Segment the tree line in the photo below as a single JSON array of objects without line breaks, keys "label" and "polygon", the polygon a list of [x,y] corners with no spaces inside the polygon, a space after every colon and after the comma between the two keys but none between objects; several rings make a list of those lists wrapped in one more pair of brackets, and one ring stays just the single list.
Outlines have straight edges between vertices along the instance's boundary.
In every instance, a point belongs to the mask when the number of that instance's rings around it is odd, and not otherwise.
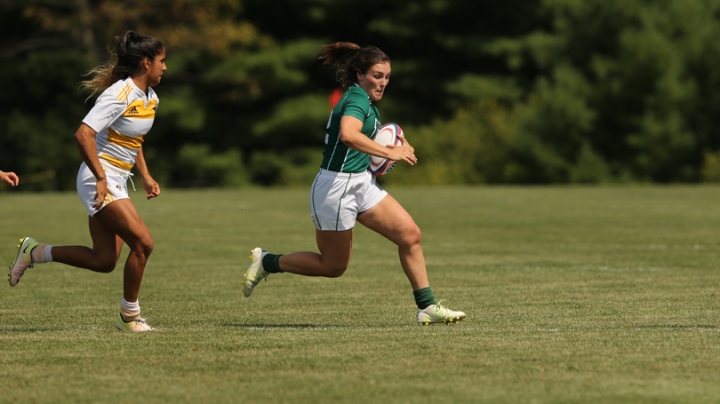
[{"label": "tree line", "polygon": [[235,187],[249,185],[308,185],[320,162],[331,93],[337,86],[333,72],[318,61],[321,45],[339,40],[378,46],[391,57],[393,73],[385,97],[378,105],[383,121],[399,123],[416,150],[420,164],[413,167],[400,165],[382,182],[409,185],[507,183],[699,182],[720,180],[720,143],[716,116],[720,116],[720,71],[715,68],[720,60],[720,0],[508,0],[500,3],[481,0],[289,0],[283,1],[245,0],[0,0],[0,169],[11,170],[27,178],[22,190],[73,190],[80,158],[72,135],[95,100],[77,90],[84,73],[107,59],[106,44],[116,35],[128,29],[160,38],[166,45],[168,71],[157,89],[161,101],[154,127],[143,145],[152,175],[167,187]]}]

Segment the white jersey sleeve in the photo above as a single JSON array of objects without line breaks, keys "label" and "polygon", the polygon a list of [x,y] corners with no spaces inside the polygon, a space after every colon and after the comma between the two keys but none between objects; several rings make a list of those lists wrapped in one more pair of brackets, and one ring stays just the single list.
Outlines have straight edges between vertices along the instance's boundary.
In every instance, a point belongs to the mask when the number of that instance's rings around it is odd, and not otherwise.
[{"label": "white jersey sleeve", "polygon": [[94,106],[82,121],[84,123],[91,128],[97,133],[102,131],[107,128],[124,113],[128,103],[121,101],[112,91],[104,91],[98,98]]}]

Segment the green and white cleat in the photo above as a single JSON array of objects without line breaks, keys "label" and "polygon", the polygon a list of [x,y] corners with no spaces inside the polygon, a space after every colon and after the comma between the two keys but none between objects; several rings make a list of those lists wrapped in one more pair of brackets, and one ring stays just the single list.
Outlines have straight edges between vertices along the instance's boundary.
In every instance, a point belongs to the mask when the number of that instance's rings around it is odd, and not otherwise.
[{"label": "green and white cleat", "polygon": [[251,262],[244,276],[244,290],[243,290],[245,297],[250,297],[254,289],[262,279],[266,279],[269,273],[263,269],[262,259],[268,252],[258,247],[251,251],[249,258]]},{"label": "green and white cleat", "polygon": [[33,263],[31,255],[31,251],[40,244],[35,240],[29,237],[25,237],[19,240],[18,251],[15,261],[11,264],[8,278],[10,286],[16,286],[25,272],[29,268],[33,268]]},{"label": "green and white cleat", "polygon": [[441,301],[422,310],[418,309],[416,320],[420,325],[427,325],[439,323],[445,323],[443,324],[455,323],[465,318],[465,313],[461,311],[453,311],[441,305],[443,299]]},{"label": "green and white cleat", "polygon": [[145,319],[139,316],[128,322],[125,322],[121,314],[119,314],[116,324],[117,328],[122,331],[133,332],[138,332],[155,331],[155,329],[148,324],[147,324]]}]

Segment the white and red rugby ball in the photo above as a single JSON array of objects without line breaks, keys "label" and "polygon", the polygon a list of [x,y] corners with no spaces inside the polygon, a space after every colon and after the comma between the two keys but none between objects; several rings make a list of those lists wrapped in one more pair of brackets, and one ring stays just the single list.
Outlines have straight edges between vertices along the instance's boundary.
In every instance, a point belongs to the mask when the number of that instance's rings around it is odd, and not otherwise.
[{"label": "white and red rugby ball", "polygon": [[[402,145],[403,143],[402,137],[404,136],[403,132],[400,126],[394,123],[388,123],[381,126],[378,130],[373,140],[380,145],[384,147],[388,145]],[[398,162],[389,159],[370,155],[370,162],[369,171],[376,176],[381,176],[390,172]]]}]

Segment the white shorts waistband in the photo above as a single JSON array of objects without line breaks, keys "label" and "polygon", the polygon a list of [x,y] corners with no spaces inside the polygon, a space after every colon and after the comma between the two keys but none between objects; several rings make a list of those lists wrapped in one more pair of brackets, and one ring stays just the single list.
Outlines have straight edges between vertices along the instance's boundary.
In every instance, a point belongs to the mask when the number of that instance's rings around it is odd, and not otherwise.
[{"label": "white shorts waistband", "polygon": [[341,179],[347,179],[353,177],[358,178],[363,175],[369,174],[369,172],[365,171],[357,173],[345,173],[327,170],[321,168],[320,171],[320,175],[325,176],[333,177]]},{"label": "white shorts waistband", "polygon": [[117,174],[127,177],[131,176],[132,174],[129,170],[125,170],[115,166],[108,162],[102,158],[98,158],[101,164],[106,170],[110,170]]}]

